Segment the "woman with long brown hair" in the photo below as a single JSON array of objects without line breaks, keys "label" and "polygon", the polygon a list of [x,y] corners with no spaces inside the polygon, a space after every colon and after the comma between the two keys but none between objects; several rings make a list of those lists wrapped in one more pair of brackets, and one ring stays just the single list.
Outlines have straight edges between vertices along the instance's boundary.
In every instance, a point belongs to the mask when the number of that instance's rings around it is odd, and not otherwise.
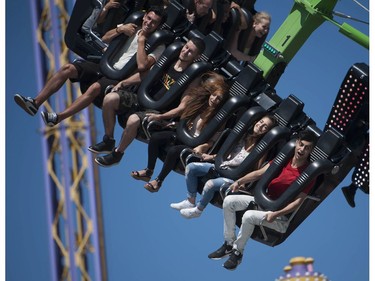
[{"label": "woman with long brown hair", "polygon": [[[185,176],[188,194],[187,199],[184,200],[178,203],[172,203],[170,206],[175,209],[179,210],[182,216],[186,218],[195,218],[200,216],[208,204],[214,196],[215,192],[220,191],[223,185],[228,185],[234,182],[233,179],[222,177],[217,173],[216,177],[207,181],[204,186],[201,199],[196,206],[196,198],[198,190],[198,178],[204,176],[209,173],[210,170],[215,167],[215,163],[203,162],[193,162],[186,165]],[[276,125],[276,120],[274,116],[267,114],[259,120],[255,121],[249,131],[240,141],[235,147],[227,159],[220,164],[220,169],[227,169],[230,167],[236,167],[240,165],[251,152],[261,139],[270,129]],[[259,169],[264,162],[267,155],[265,155],[256,163],[255,169]],[[205,161],[210,160],[210,156],[204,156]]]},{"label": "woman with long brown hair", "polygon": [[[188,120],[187,124],[191,135],[198,136],[202,130],[207,124],[210,119],[214,116],[224,101],[227,97],[229,88],[225,81],[224,77],[214,72],[209,72],[202,77],[202,83],[198,86],[190,89],[187,94],[189,97],[185,107],[180,116],[181,119]],[[149,181],[153,173],[159,152],[167,145],[173,145],[168,150],[162,169],[158,176],[152,181],[146,183],[144,187],[151,192],[157,192],[160,188],[163,181],[178,163],[180,159],[180,155],[181,151],[189,146],[179,143],[176,139],[176,133],[173,131],[162,131],[152,134],[148,147],[148,164],[146,169],[139,171],[135,171],[131,173],[132,177],[139,180]],[[204,153],[211,147],[215,140],[217,133],[209,142],[199,145],[192,150],[197,153]]]}]

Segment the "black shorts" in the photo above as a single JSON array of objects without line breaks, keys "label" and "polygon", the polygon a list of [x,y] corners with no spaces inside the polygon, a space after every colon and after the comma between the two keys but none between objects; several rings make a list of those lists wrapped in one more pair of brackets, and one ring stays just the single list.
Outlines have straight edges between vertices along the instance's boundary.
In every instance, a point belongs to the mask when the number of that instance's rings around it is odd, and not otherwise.
[{"label": "black shorts", "polygon": [[94,104],[99,107],[101,107],[104,99],[105,92],[108,86],[115,86],[120,81],[116,80],[110,79],[106,77],[101,74],[99,64],[94,63],[89,61],[81,60],[77,60],[71,64],[73,64],[77,70],[78,74],[78,78],[74,79],[70,79],[71,82],[80,82],[81,93],[84,93],[90,86],[96,82],[100,84],[100,93],[94,101]]},{"label": "black shorts", "polygon": [[75,79],[73,78],[70,79],[71,82],[77,82],[90,83],[90,85],[98,80],[103,76],[100,71],[100,67],[99,64],[88,61],[82,60],[77,60],[72,63],[72,64],[77,70],[78,74],[78,78]]}]

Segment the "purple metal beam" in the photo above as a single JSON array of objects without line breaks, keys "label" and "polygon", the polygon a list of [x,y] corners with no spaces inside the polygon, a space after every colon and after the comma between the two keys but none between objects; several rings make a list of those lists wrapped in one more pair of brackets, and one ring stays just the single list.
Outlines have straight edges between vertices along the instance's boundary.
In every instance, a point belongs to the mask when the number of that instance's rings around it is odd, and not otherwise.
[{"label": "purple metal beam", "polygon": [[[70,195],[70,189],[72,181],[71,176],[71,171],[69,170],[70,164],[69,166],[70,160],[69,155],[70,149],[67,140],[65,128],[61,123],[59,128],[61,132],[60,136],[61,156],[62,175],[64,180],[65,198],[65,206],[67,213],[66,225],[68,232],[68,246],[70,263],[69,266],[71,278],[72,281],[78,281],[78,274],[75,259],[76,244],[75,233],[76,228],[74,210]],[[53,46],[52,44],[56,69],[60,68],[61,41],[60,30],[59,16],[56,12],[54,0],[50,0],[52,29],[53,37]],[[58,97],[59,108],[65,108],[65,96],[61,88]]]},{"label": "purple metal beam", "polygon": [[[47,172],[45,172],[44,175],[45,188],[47,212],[47,222],[49,238],[48,244],[49,244],[50,265],[50,269],[51,281],[58,281],[58,274],[57,247],[53,238],[52,231],[52,222],[53,224],[55,206],[53,206],[54,199],[52,193],[52,189],[56,188],[51,184],[50,178]],[[37,80],[37,84],[38,90],[42,89],[44,84],[45,74],[44,69],[42,62],[42,58],[41,49],[37,40],[37,36],[36,32],[38,28],[38,26],[40,15],[40,7],[38,6],[39,2],[34,0],[30,0],[32,25],[34,33],[34,55],[36,67]],[[49,148],[46,139],[42,136],[42,147],[43,159],[48,159],[49,152]],[[44,171],[47,171],[47,161],[43,161],[43,167]],[[40,119],[41,127],[45,127],[42,121]]]}]

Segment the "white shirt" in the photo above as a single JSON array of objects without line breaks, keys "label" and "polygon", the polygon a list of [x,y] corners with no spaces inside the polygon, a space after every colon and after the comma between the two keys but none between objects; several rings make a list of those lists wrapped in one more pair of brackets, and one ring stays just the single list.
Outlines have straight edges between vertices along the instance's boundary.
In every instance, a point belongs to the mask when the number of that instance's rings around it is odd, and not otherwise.
[{"label": "white shirt", "polygon": [[245,146],[245,141],[243,140],[241,140],[240,144],[235,147],[234,150],[228,157],[229,160],[223,162],[220,166],[221,169],[226,169],[229,167],[236,167],[240,165],[249,154],[251,152],[246,151]]},{"label": "white shirt", "polygon": [[[121,70],[125,65],[133,56],[137,51],[138,45],[138,37],[140,32],[140,28],[133,36],[129,37],[125,44],[124,45],[121,50],[117,55],[116,60],[113,67],[117,70]],[[163,51],[164,51],[165,47],[164,45],[159,45],[153,52],[148,55],[152,57],[156,60],[159,58]]]}]

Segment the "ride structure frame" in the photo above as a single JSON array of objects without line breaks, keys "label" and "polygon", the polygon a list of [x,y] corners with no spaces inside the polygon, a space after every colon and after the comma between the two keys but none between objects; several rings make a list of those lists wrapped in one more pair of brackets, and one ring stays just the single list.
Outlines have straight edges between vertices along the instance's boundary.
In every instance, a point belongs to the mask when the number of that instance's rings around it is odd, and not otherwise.
[{"label": "ride structure frame", "polygon": [[[92,155],[86,149],[88,143],[92,143],[96,139],[93,108],[91,107],[53,127],[48,127],[41,121],[42,131],[42,146],[45,176],[45,185],[49,239],[51,281],[66,280],[107,280],[107,275],[104,244],[104,237],[101,200],[98,168],[93,163]],[[63,39],[69,18],[69,4],[73,6],[75,1],[53,0],[30,1],[34,34],[34,53],[36,64],[37,86],[40,91],[45,83],[58,69],[72,58],[72,54],[66,46]],[[43,104],[46,110],[60,110],[71,104],[73,100],[80,94],[78,89],[69,82]]]}]

